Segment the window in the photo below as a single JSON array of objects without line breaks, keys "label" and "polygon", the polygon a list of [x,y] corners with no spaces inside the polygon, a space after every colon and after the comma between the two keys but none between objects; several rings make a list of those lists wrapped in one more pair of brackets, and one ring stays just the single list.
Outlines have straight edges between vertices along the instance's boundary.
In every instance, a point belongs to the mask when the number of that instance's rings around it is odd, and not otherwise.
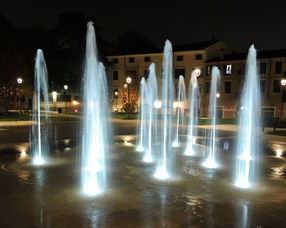
[{"label": "window", "polygon": [[210,82],[206,82],[205,85],[205,93],[208,94],[210,93]]},{"label": "window", "polygon": [[118,71],[113,71],[113,80],[118,80]]},{"label": "window", "polygon": [[280,93],[281,89],[281,84],[280,80],[274,80],[273,83],[273,93]]},{"label": "window", "polygon": [[232,65],[230,64],[228,65],[224,65],[224,71],[225,75],[232,75]]},{"label": "window", "polygon": [[260,63],[260,74],[266,74],[266,63]]},{"label": "window", "polygon": [[179,69],[175,69],[175,78],[178,79],[179,79],[179,77],[180,75],[185,76],[185,69],[183,68]]},{"label": "window", "polygon": [[183,56],[179,55],[181,56],[177,56],[176,60],[179,61],[183,61]]},{"label": "window", "polygon": [[260,87],[261,93],[265,93],[266,89],[266,81],[264,80],[260,80]]},{"label": "window", "polygon": [[230,81],[226,81],[225,83],[224,81],[224,93],[231,93],[231,82]]},{"label": "window", "polygon": [[201,60],[202,58],[202,54],[196,54],[195,57],[196,60]]},{"label": "window", "polygon": [[114,89],[113,94],[114,94],[114,98],[118,98],[118,89]]},{"label": "window", "polygon": [[150,57],[145,57],[144,60],[144,62],[150,62]]},{"label": "window", "polygon": [[275,62],[275,74],[281,74],[282,72],[282,62]]},{"label": "window", "polygon": [[130,57],[128,61],[130,62],[128,63],[134,63],[135,61],[136,60],[132,57]]},{"label": "window", "polygon": [[113,58],[112,62],[114,63],[118,63],[118,58]]},{"label": "window", "polygon": [[132,78],[135,78],[137,74],[136,70],[127,70],[126,73],[126,75]]}]

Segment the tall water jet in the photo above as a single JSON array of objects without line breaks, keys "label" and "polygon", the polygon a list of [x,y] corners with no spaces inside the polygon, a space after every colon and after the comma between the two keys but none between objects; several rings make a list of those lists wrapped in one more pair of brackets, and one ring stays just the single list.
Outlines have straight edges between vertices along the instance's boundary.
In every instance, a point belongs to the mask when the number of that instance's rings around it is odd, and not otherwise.
[{"label": "tall water jet", "polygon": [[179,77],[179,78],[177,94],[177,101],[174,102],[173,106],[175,110],[176,116],[176,125],[175,138],[172,144],[172,147],[178,147],[180,146],[179,139],[179,127],[181,122],[182,124],[184,117],[184,103],[186,99],[186,95],[184,78],[181,74]]},{"label": "tall water jet", "polygon": [[258,162],[260,146],[261,115],[261,97],[259,85],[259,77],[257,72],[256,51],[253,44],[249,49],[247,61],[245,78],[243,90],[241,100],[240,112],[239,117],[239,129],[237,149],[236,169],[235,176],[235,186],[242,188],[248,188],[256,181],[257,167],[255,164]]},{"label": "tall water jet", "polygon": [[158,92],[157,84],[157,80],[155,72],[155,65],[153,62],[149,67],[149,71],[147,83],[147,114],[148,112],[147,121],[148,121],[147,126],[148,126],[147,133],[147,149],[144,154],[143,161],[148,162],[153,162],[154,158],[153,151],[152,153],[153,148],[153,144],[155,144],[156,140],[157,136],[158,138],[157,131],[157,123],[156,125],[157,110],[154,106],[155,101],[157,100]]},{"label": "tall water jet", "polygon": [[144,77],[143,77],[140,82],[140,106],[139,117],[140,121],[137,128],[138,129],[138,133],[137,142],[136,151],[141,152],[142,152],[146,149],[147,129],[147,122],[146,124],[147,118],[148,105],[147,102],[147,85]]},{"label": "tall water jet", "polygon": [[217,93],[219,85],[220,77],[220,73],[219,69],[215,66],[213,66],[211,74],[212,78],[211,83],[211,87],[209,101],[209,117],[211,120],[211,127],[209,131],[208,132],[208,139],[207,137],[208,143],[207,141],[208,148],[207,148],[205,161],[203,162],[203,166],[209,168],[217,168],[218,165],[216,157],[216,136],[217,132],[216,131],[217,111],[217,102],[218,100]]},{"label": "tall water jet", "polygon": [[84,194],[92,196],[102,193],[107,189],[107,154],[109,150],[109,127],[108,120],[109,116],[108,107],[108,94],[105,70],[103,64],[98,61],[95,30],[92,22],[87,23],[86,45],[86,49],[84,71],[83,80],[84,78],[83,93],[84,115],[82,133],[82,157],[81,180],[81,187]]},{"label": "tall water jet", "polygon": [[[33,156],[33,164],[38,165],[46,164],[49,147],[49,135],[50,121],[49,117],[50,113],[49,104],[48,89],[48,85],[47,81],[48,79],[48,75],[45,61],[44,56],[42,50],[37,50],[35,63],[34,84],[33,106],[32,115],[32,119],[33,123],[31,133],[31,149]],[[42,113],[44,114],[42,117]]]},{"label": "tall water jet", "polygon": [[162,122],[163,120],[161,132],[162,137],[161,142],[161,152],[158,156],[154,177],[160,179],[168,179],[172,175],[173,169],[173,152],[171,148],[172,124],[172,115],[174,96],[174,89],[172,73],[172,66],[173,62],[172,55],[172,47],[171,42],[167,40],[165,43],[164,52],[163,62],[162,83],[162,108],[161,106],[162,114]]},{"label": "tall water jet", "polygon": [[184,154],[188,156],[192,156],[196,154],[196,152],[194,146],[197,134],[197,130],[196,125],[198,124],[199,112],[200,102],[200,98],[199,87],[196,74],[194,70],[191,75],[189,86],[189,94],[190,104],[189,102],[190,108],[188,124],[188,129],[187,142],[186,149],[184,153]]}]

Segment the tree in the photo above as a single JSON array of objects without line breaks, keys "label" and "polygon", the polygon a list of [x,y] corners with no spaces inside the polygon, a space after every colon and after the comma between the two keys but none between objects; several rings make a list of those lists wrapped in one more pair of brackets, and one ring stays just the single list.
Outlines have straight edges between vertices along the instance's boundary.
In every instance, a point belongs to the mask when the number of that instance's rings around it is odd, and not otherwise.
[{"label": "tree", "polygon": [[129,113],[135,112],[137,109],[137,98],[136,91],[134,87],[135,86],[129,85],[123,90],[122,95],[122,109],[121,111]]},{"label": "tree", "polygon": [[19,88],[16,83],[12,82],[7,82],[9,83],[2,84],[0,87],[0,105],[3,109],[6,114],[10,111],[9,110],[15,109],[19,109],[20,107],[20,100],[22,97],[23,92],[22,89]]}]

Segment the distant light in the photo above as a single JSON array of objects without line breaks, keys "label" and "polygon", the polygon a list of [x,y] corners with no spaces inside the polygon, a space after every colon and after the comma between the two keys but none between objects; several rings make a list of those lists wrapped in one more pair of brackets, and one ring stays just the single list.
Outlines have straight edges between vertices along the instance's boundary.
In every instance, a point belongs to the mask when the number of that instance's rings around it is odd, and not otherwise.
[{"label": "distant light", "polygon": [[124,84],[124,88],[127,88],[129,86],[126,84]]},{"label": "distant light", "polygon": [[57,93],[58,92],[54,91],[52,93],[53,102],[57,102]]},{"label": "distant light", "polygon": [[197,77],[201,75],[201,69],[197,68],[195,70],[194,68],[194,72],[193,70],[195,76]]},{"label": "distant light", "polygon": [[118,91],[115,91],[114,94],[116,96],[118,96]]},{"label": "distant light", "polygon": [[64,85],[64,89],[67,90],[68,89],[68,85]]},{"label": "distant light", "polygon": [[17,78],[17,82],[18,84],[22,84],[23,80],[22,78]]},{"label": "distant light", "polygon": [[220,97],[220,93],[217,93],[216,96],[218,99]]},{"label": "distant light", "polygon": [[242,106],[241,105],[240,110],[244,110],[244,106]]},{"label": "distant light", "polygon": [[286,79],[282,79],[281,81],[281,85],[284,86],[286,85]]},{"label": "distant light", "polygon": [[73,100],[72,104],[73,102],[73,105],[79,105],[79,102],[75,100]]},{"label": "distant light", "polygon": [[76,109],[73,111],[77,113],[79,111]]},{"label": "distant light", "polygon": [[154,106],[157,110],[158,109],[162,107],[162,103],[161,100],[155,100],[154,102]]},{"label": "distant light", "polygon": [[131,77],[127,77],[126,80],[126,81],[129,85],[132,81],[132,78]]}]

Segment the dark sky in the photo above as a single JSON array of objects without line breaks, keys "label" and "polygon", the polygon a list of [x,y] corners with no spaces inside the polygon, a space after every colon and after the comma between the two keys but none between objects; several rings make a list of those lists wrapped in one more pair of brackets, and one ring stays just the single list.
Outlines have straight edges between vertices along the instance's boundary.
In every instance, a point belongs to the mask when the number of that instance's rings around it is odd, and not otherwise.
[{"label": "dark sky", "polygon": [[103,28],[103,37],[110,41],[114,41],[120,33],[132,29],[137,31],[161,47],[165,39],[170,39],[172,43],[177,44],[208,40],[213,36],[224,40],[229,48],[243,51],[247,49],[251,43],[254,43],[259,50],[270,49],[286,48],[286,2],[282,0],[263,1],[249,0],[250,1],[221,0],[171,1],[171,4],[166,1],[140,1],[138,0],[128,1],[121,0],[117,1],[109,0],[101,1],[93,0],[89,1],[53,0],[23,0],[13,1],[1,1],[0,12],[17,26],[24,27],[40,24],[51,27],[57,24],[57,15],[61,13],[72,11],[95,17],[97,25]]}]

